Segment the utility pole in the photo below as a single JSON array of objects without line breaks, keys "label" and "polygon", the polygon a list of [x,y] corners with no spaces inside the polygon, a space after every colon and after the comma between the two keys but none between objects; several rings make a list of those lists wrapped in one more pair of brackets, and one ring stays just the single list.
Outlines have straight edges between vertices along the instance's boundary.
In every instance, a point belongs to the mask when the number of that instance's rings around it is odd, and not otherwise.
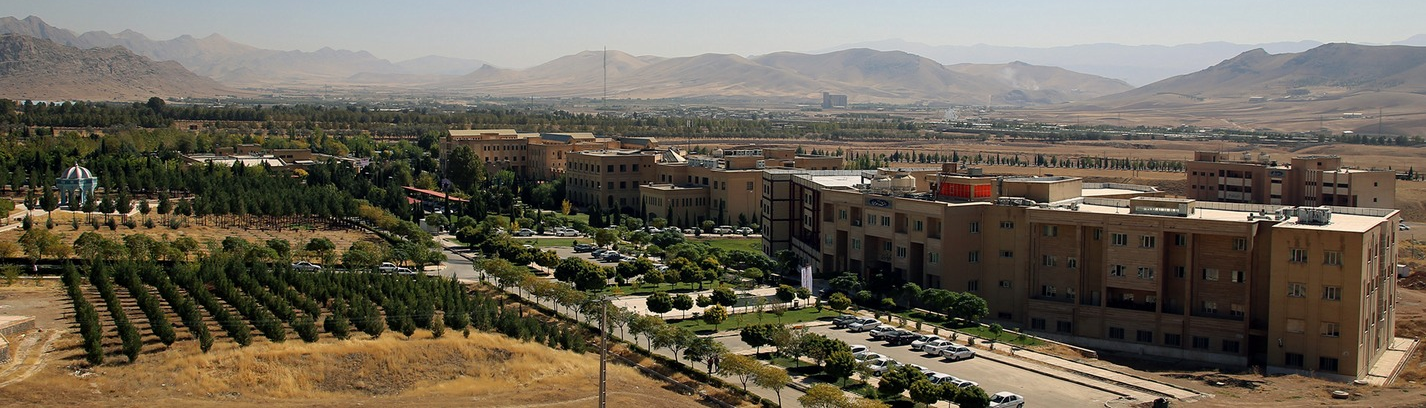
[{"label": "utility pole", "polygon": [[600,369],[599,392],[599,408],[607,408],[607,395],[606,391],[607,379],[607,370],[606,366],[607,358],[607,339],[608,335],[607,328],[607,315],[608,305],[601,302],[600,345]]}]

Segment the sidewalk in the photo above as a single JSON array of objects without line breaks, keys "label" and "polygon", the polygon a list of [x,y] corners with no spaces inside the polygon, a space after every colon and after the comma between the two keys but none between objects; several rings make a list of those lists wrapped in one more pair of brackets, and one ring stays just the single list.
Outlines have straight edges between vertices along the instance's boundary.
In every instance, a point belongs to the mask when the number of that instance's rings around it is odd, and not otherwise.
[{"label": "sidewalk", "polygon": [[1367,375],[1363,380],[1372,385],[1379,386],[1390,385],[1405,365],[1415,348],[1419,345],[1419,340],[1397,337],[1391,343],[1376,363],[1371,366]]}]

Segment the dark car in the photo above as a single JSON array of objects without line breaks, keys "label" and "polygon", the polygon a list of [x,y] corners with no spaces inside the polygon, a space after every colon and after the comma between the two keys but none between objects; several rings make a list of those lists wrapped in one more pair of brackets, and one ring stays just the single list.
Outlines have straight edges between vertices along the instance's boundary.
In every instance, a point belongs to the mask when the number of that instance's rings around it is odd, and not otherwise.
[{"label": "dark car", "polygon": [[905,332],[899,332],[885,337],[884,340],[891,345],[907,345],[924,337],[915,333]]},{"label": "dark car", "polygon": [[591,252],[598,248],[596,245],[590,244],[576,244],[573,248],[574,252],[578,253],[585,252]]},{"label": "dark car", "polygon": [[832,319],[833,326],[837,328],[842,328],[851,323],[856,321],[858,317],[853,315],[845,315],[840,315]]}]

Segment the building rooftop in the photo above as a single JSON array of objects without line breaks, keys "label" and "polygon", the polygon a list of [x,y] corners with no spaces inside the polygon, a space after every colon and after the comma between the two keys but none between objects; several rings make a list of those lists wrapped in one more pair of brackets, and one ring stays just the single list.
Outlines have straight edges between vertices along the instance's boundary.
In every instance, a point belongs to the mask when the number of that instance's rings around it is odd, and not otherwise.
[{"label": "building rooftop", "polygon": [[643,188],[665,191],[674,191],[697,190],[704,190],[708,188],[705,186],[693,184],[645,184],[640,187]]},{"label": "building rooftop", "polygon": [[1161,192],[1157,187],[1142,185],[1115,183],[1083,183],[1081,193],[1083,197],[1121,196],[1129,194],[1156,193]]}]

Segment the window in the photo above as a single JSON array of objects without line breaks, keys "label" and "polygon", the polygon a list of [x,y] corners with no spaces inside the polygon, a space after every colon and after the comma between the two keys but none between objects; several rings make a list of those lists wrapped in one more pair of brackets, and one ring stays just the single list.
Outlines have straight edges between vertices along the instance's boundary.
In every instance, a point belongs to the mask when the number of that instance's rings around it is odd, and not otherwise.
[{"label": "window", "polygon": [[1057,290],[1055,286],[1051,285],[1042,285],[1042,296],[1049,297],[1053,297],[1057,296]]},{"label": "window", "polygon": [[1288,367],[1294,367],[1299,368],[1303,367],[1303,363],[1304,359],[1302,354],[1298,353],[1285,353],[1284,365]]},{"label": "window", "polygon": [[1076,294],[1075,289],[1071,287],[1066,289],[1066,297],[1072,300],[1075,299]]},{"label": "window", "polygon": [[1230,315],[1234,317],[1238,317],[1240,318],[1245,316],[1245,310],[1243,305],[1239,304],[1230,304]]},{"label": "window", "polygon": [[1247,240],[1244,238],[1234,238],[1232,244],[1232,249],[1239,251],[1247,251]]},{"label": "window", "polygon": [[1205,313],[1211,314],[1215,314],[1218,312],[1218,308],[1216,302],[1212,301],[1202,301],[1201,306],[1201,310]]},{"label": "window", "polygon": [[891,224],[891,217],[887,216],[882,216],[881,219],[881,225],[884,226],[890,226]]},{"label": "window", "polygon": [[1042,266],[1056,266],[1056,257],[1051,255],[1042,255]]},{"label": "window", "polygon": [[839,219],[844,220],[848,219],[848,214],[846,209],[842,209],[840,210],[839,211]]},{"label": "window", "polygon": [[975,233],[979,233],[980,231],[980,223],[978,222],[972,222],[970,223],[969,224],[969,232],[974,234]]},{"label": "window", "polygon": [[1068,257],[1067,260],[1067,267],[1071,269],[1076,269],[1078,265],[1077,262],[1077,258],[1073,257]]},{"label": "window", "polygon": [[1097,228],[1093,230],[1093,240],[1097,240],[1096,241],[1101,239],[1102,231],[1104,231],[1100,228]]},{"label": "window", "polygon": [[884,241],[882,246],[883,246],[882,250],[885,251],[891,251],[892,249],[892,242],[888,241]]},{"label": "window", "polygon": [[935,252],[930,252],[928,255],[928,259],[930,264],[938,264],[939,262],[939,253]]},{"label": "window", "polygon": [[974,292],[979,290],[979,281],[977,280],[969,280],[967,283],[967,291]]},{"label": "window", "polygon": [[1056,237],[1058,233],[1058,226],[1051,225],[1043,226],[1043,236],[1048,237]]},{"label": "window", "polygon": [[1184,278],[1186,273],[1186,267],[1184,266],[1175,266],[1174,269],[1174,276],[1177,278]]},{"label": "window", "polygon": [[1238,341],[1230,340],[1223,340],[1221,343],[1221,348],[1223,352],[1230,353],[1236,353],[1240,352],[1240,344]]},{"label": "window", "polygon": [[1319,370],[1324,371],[1337,371],[1339,366],[1339,359],[1332,357],[1319,357]]},{"label": "window", "polygon": [[1140,342],[1150,343],[1153,342],[1154,337],[1152,331],[1142,330],[1136,330],[1136,340]]},{"label": "window", "polygon": [[921,220],[915,220],[913,223],[913,230],[918,232],[924,230],[924,222]]},{"label": "window", "polygon": [[1155,275],[1154,269],[1149,267],[1139,267],[1137,273],[1139,278],[1144,279],[1154,279]]},{"label": "window", "polygon": [[1305,321],[1302,319],[1296,319],[1290,318],[1286,320],[1285,331],[1291,333],[1305,333]]},{"label": "window", "polygon": [[1165,333],[1164,336],[1164,344],[1171,346],[1181,346],[1181,334]]},{"label": "window", "polygon": [[860,239],[858,238],[853,238],[851,241],[851,245],[852,249],[856,249],[858,250],[862,248],[862,243]]},{"label": "window", "polygon": [[1126,267],[1122,265],[1112,265],[1109,271],[1109,276],[1120,277],[1124,276],[1125,271]]},{"label": "window", "polygon": [[1002,288],[1012,288],[1012,281],[1008,280],[1001,280],[998,285]]},{"label": "window", "polygon": [[1057,321],[1056,332],[1067,333],[1072,332],[1073,326],[1072,322],[1066,321]]},{"label": "window", "polygon": [[1217,281],[1219,278],[1219,273],[1217,269],[1209,268],[1204,268],[1202,274],[1203,280],[1212,281]]},{"label": "window", "polygon": [[1113,233],[1111,235],[1111,244],[1117,246],[1127,246],[1127,234]]},{"label": "window", "polygon": [[1331,265],[1338,266],[1342,265],[1342,253],[1339,251],[1324,251],[1323,260],[1324,265]]},{"label": "window", "polygon": [[1175,234],[1175,246],[1186,246],[1187,242],[1187,234]]},{"label": "window", "polygon": [[1109,327],[1109,337],[1113,339],[1124,339],[1124,329],[1116,327]]},{"label": "window", "polygon": [[754,189],[754,183],[750,181],[745,183],[745,189],[748,191],[753,191]]},{"label": "window", "polygon": [[876,225],[875,224],[876,220],[876,216],[868,213],[867,218],[867,222],[868,226]]},{"label": "window", "polygon": [[1307,253],[1305,249],[1293,248],[1290,252],[1290,262],[1300,263],[1304,263],[1308,261]]},{"label": "window", "polygon": [[1031,318],[1031,329],[1038,330],[1044,330],[1046,326],[1046,321],[1042,318]]},{"label": "window", "polygon": [[1338,324],[1333,322],[1322,322],[1320,330],[1323,337],[1340,337],[1340,329]]},{"label": "window", "polygon": [[1292,297],[1301,298],[1305,297],[1306,293],[1306,284],[1299,282],[1289,282],[1287,296]]},{"label": "window", "polygon": [[1198,349],[1209,349],[1209,338],[1200,336],[1192,336],[1192,347]]},{"label": "window", "polygon": [[908,252],[906,247],[898,246],[896,248],[896,256],[899,258],[906,258]]},{"label": "window", "polygon": [[1013,251],[1005,250],[1001,250],[999,255],[1003,258],[1013,258]]},{"label": "window", "polygon": [[1013,229],[1015,224],[1011,221],[1003,221],[1001,222],[1000,223],[1000,228],[1005,229]]},{"label": "window", "polygon": [[1156,242],[1157,236],[1141,236],[1141,241],[1140,246],[1143,248],[1156,248]]},{"label": "window", "polygon": [[1236,270],[1230,272],[1230,276],[1231,282],[1237,283],[1241,283],[1245,282],[1246,277],[1244,271]]},{"label": "window", "polygon": [[1323,300],[1337,301],[1341,300],[1341,288],[1338,286],[1323,286]]},{"label": "window", "polygon": [[968,263],[978,263],[980,259],[980,253],[977,249],[976,251],[970,251],[968,254]]}]

